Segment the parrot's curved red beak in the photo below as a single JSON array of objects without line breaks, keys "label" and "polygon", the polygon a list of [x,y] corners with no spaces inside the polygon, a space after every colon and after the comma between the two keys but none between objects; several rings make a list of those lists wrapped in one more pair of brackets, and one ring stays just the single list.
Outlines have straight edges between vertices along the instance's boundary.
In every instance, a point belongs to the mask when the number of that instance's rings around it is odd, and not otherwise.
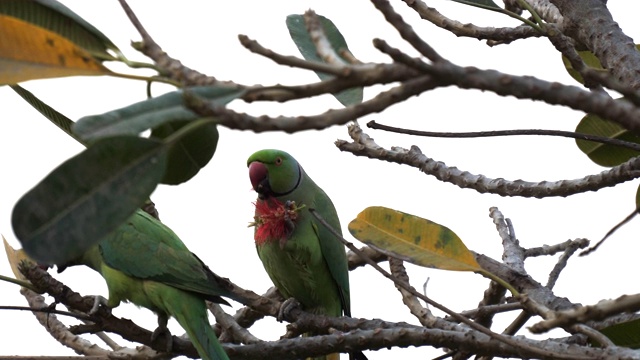
[{"label": "parrot's curved red beak", "polygon": [[255,161],[249,164],[249,175],[252,186],[255,191],[260,194],[264,193],[268,189],[264,187],[267,177],[268,172],[267,168],[264,164],[260,162]]}]

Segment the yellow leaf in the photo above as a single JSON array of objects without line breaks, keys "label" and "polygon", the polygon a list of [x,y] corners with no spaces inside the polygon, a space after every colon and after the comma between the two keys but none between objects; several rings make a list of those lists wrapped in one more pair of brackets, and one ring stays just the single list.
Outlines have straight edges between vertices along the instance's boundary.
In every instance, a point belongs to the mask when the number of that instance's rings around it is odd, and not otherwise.
[{"label": "yellow leaf", "polygon": [[0,15],[0,84],[13,84],[29,80],[78,75],[103,75],[112,73],[97,61],[86,51],[60,35],[40,27],[6,15]]},{"label": "yellow leaf", "polygon": [[455,233],[446,227],[425,219],[398,211],[382,207],[369,207],[360,213],[348,226],[350,232],[357,239],[373,247],[383,253],[409,262],[417,265],[447,270],[479,272],[483,270],[476,261],[474,256]]},{"label": "yellow leaf", "polygon": [[3,236],[2,237],[4,244],[6,254],[15,277],[20,280],[24,281],[28,281],[22,274],[18,269],[18,265],[24,260],[33,262],[33,260],[29,258],[26,254],[22,249],[16,250],[11,247]]}]

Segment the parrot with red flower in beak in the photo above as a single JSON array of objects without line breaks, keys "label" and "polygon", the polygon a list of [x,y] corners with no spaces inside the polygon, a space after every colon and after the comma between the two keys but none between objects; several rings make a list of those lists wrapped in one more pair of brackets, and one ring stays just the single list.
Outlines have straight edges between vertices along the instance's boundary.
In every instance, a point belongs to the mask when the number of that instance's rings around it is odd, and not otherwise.
[{"label": "parrot with red flower in beak", "polygon": [[[294,298],[299,301],[303,309],[309,312],[329,316],[351,316],[348,268],[346,253],[343,245],[328,229],[317,221],[308,210],[315,209],[332,228],[341,234],[341,227],[334,205],[326,194],[305,172],[296,160],[286,152],[272,149],[267,149],[256,152],[248,158],[249,177],[253,188],[258,194],[254,222],[255,229],[254,236],[258,254],[271,280],[285,298]],[[350,359],[362,360],[367,359],[361,351],[349,353]],[[323,360],[339,359],[339,353],[315,358]]]}]

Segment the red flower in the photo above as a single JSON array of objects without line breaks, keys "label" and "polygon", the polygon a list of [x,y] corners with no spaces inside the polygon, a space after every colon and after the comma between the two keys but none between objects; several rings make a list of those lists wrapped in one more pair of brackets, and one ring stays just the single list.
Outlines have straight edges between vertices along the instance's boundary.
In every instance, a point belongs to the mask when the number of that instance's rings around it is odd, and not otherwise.
[{"label": "red flower", "polygon": [[254,203],[256,210],[256,214],[254,217],[255,222],[250,225],[257,227],[254,235],[255,243],[259,246],[269,242],[279,241],[282,248],[295,226],[295,222],[298,217],[298,211],[303,207],[296,207],[294,202],[288,201],[284,204],[273,198],[269,198],[264,200],[259,200]]}]

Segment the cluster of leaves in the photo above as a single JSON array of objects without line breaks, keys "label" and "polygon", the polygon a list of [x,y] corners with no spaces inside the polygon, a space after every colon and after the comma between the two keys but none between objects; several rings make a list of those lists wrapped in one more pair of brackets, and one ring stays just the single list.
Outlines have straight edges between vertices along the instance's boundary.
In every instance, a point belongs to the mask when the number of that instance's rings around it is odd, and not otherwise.
[{"label": "cluster of leaves", "polygon": [[[122,223],[145,202],[159,183],[176,185],[187,181],[209,162],[216,149],[218,134],[214,118],[199,116],[187,107],[186,102],[190,97],[209,102],[215,106],[224,106],[242,94],[243,90],[236,87],[226,86],[191,87],[176,91],[100,115],[86,117],[74,122],[42,102],[38,98],[15,83],[32,79],[78,75],[116,75],[101,64],[105,60],[129,62],[106,36],[63,5],[53,1],[7,1],[0,4],[1,24],[8,28],[3,32],[3,71],[0,75],[0,82],[8,84],[48,118],[75,139],[88,148],[59,166],[19,200],[14,209],[12,219],[14,229],[25,249],[34,259],[46,263],[63,263],[78,255]],[[148,137],[139,135],[148,130],[152,131]]]}]

